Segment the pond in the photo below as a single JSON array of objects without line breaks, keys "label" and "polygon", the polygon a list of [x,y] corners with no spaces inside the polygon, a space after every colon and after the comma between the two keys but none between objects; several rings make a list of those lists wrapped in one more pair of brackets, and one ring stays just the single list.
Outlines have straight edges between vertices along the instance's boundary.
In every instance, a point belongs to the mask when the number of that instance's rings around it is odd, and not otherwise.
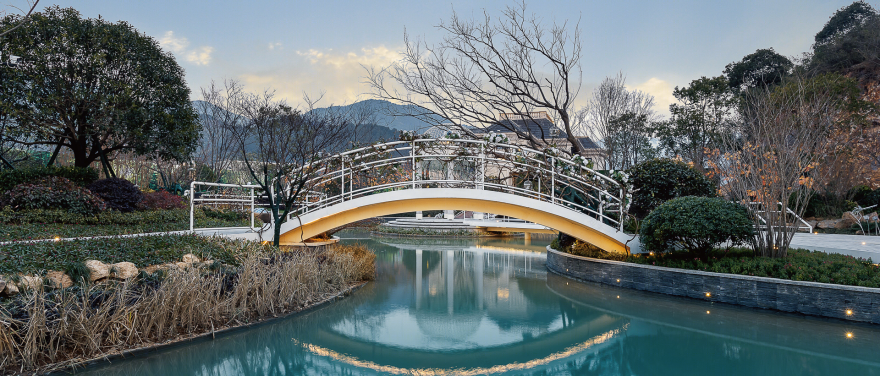
[{"label": "pond", "polygon": [[369,238],[362,236],[344,241],[365,243],[377,253],[377,279],[344,299],[303,315],[299,315],[212,340],[202,341],[82,371],[76,374],[127,375],[503,375],[880,375],[880,326],[862,325],[652,294],[593,284],[582,284],[548,272],[544,264],[546,242],[517,239],[468,239]]}]

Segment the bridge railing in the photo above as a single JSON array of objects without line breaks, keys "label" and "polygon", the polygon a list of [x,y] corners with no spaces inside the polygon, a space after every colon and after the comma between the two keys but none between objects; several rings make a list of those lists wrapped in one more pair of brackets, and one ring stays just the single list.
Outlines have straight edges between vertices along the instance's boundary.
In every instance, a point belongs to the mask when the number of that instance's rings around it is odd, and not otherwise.
[{"label": "bridge railing", "polygon": [[307,189],[324,194],[319,199],[307,200],[292,214],[299,215],[367,195],[396,190],[442,188],[458,188],[497,191],[547,202],[588,214],[608,224],[622,229],[622,218],[626,208],[625,190],[620,182],[593,169],[583,160],[565,158],[550,150],[541,151],[522,146],[476,140],[454,139],[418,139],[410,141],[397,141],[360,148],[323,158],[305,166],[311,177],[306,183]]}]

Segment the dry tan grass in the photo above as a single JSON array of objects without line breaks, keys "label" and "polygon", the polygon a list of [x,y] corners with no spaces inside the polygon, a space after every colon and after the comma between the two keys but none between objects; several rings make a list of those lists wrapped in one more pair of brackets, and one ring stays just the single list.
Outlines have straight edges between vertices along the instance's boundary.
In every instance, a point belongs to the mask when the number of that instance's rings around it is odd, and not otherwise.
[{"label": "dry tan grass", "polygon": [[192,269],[171,271],[155,289],[139,293],[136,284],[125,282],[112,286],[90,286],[85,292],[61,291],[52,294],[36,291],[23,294],[23,309],[28,313],[25,320],[0,308],[0,371],[12,374],[51,370],[120,351],[161,343],[183,337],[205,333],[299,310],[348,288],[352,283],[373,279],[375,255],[363,246],[333,246],[319,250],[303,250],[284,253],[267,251],[265,247],[253,245],[242,251],[241,265],[234,274]]}]

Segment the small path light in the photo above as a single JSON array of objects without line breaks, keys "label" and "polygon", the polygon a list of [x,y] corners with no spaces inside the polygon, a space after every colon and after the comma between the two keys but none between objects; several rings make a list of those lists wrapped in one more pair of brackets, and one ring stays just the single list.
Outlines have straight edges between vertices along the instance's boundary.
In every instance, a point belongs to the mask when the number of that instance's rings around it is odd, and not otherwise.
[{"label": "small path light", "polygon": [[855,336],[854,335],[852,332],[847,332],[846,334],[846,338],[851,339]]},{"label": "small path light", "polygon": [[853,315],[853,311],[851,309],[847,309],[846,311],[846,315],[848,316],[852,316]]},{"label": "small path light", "polygon": [[705,295],[707,297],[711,297],[711,293],[710,292],[706,292]]}]

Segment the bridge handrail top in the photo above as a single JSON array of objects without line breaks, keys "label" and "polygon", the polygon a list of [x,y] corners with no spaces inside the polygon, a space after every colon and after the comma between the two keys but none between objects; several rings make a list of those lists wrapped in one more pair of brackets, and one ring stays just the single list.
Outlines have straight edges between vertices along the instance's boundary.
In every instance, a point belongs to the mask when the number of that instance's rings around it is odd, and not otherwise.
[{"label": "bridge handrail top", "polygon": [[[495,143],[484,140],[456,139],[434,138],[426,138],[409,141],[394,141],[366,146],[336,154],[314,161],[310,162],[297,170],[310,167],[314,164],[335,159],[369,150],[372,151],[379,147],[387,147],[401,145],[406,145],[410,147],[402,150],[413,149],[416,143],[439,142],[474,144],[485,146],[493,146],[497,148],[510,148],[537,154],[545,154],[544,152],[526,146],[501,143]],[[620,187],[620,183],[612,178],[591,168],[578,163],[569,158],[561,156],[551,155],[551,158],[585,170],[594,174],[600,178]],[[405,157],[399,157],[396,159],[404,159],[413,158],[413,155]],[[537,162],[546,163],[543,161],[539,161],[533,158],[528,158]],[[376,153],[371,153],[361,157],[369,156]],[[554,170],[556,166],[551,166]]]},{"label": "bridge handrail top", "polygon": [[[561,174],[564,177],[576,183],[582,184],[595,190],[617,201],[621,200],[605,189],[590,182],[581,179],[577,176],[573,176]],[[392,165],[402,160],[408,160],[410,157],[394,157],[388,159],[372,161],[364,163],[363,166],[371,168],[381,167],[388,165]],[[335,174],[339,171],[335,170],[330,173],[320,174],[308,180],[309,182],[320,181],[316,184],[319,184],[336,178]],[[518,162],[494,158],[485,158],[488,160],[508,162],[518,165],[529,165]],[[436,179],[429,179],[425,180],[418,180],[418,182],[427,183],[441,181]],[[586,193],[584,190],[573,187],[578,191],[582,193]],[[423,157],[432,157],[435,155],[423,155]],[[406,183],[411,185],[411,182]]]}]

